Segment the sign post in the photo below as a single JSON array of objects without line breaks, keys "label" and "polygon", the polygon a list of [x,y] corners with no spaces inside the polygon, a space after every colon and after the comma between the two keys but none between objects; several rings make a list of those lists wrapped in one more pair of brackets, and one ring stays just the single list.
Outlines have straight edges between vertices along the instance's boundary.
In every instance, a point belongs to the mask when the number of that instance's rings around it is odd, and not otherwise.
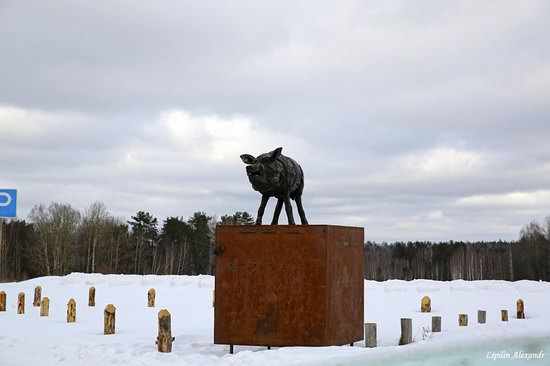
[{"label": "sign post", "polygon": [[16,205],[17,191],[14,189],[0,189],[0,218],[12,218],[16,217]]}]

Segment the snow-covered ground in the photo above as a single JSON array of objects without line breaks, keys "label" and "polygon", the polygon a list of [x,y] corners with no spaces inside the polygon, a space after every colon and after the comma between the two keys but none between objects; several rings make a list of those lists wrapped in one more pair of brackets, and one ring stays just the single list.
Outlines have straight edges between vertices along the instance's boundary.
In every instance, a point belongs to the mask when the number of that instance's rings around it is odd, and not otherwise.
[{"label": "snow-covered ground", "polygon": [[[110,275],[93,275],[76,273],[63,277],[45,277],[18,283],[0,283],[0,291],[7,292],[8,310],[0,313],[0,366],[49,365],[265,365],[418,365],[550,365],[550,283],[527,281],[508,282],[502,281],[461,281],[443,282],[419,280],[409,282],[396,280],[383,282],[365,281],[365,322],[376,322],[378,330],[378,348],[366,349],[363,342],[357,342],[354,347],[299,347],[275,348],[269,351],[262,347],[235,346],[235,354],[230,356],[227,346],[213,344],[213,312],[212,303],[213,277]],[[171,355],[156,352],[157,314],[164,307],[172,313],[172,334],[176,337]],[[108,302],[116,306],[116,335],[103,336],[103,309]],[[39,317],[39,308],[31,307],[35,285],[42,285],[42,296],[49,296],[50,302],[50,317]],[[414,343],[406,346],[397,346],[400,333],[400,320],[403,316],[413,318]],[[77,323],[66,324],[66,307],[70,297],[77,301]],[[441,315],[443,332],[425,335],[423,330],[430,328],[432,315]],[[525,300],[526,320],[518,320],[515,316],[515,305],[518,298]],[[425,294],[432,298],[432,313],[419,313],[420,301]],[[26,292],[26,314],[17,315],[17,296],[19,292]],[[147,308],[147,290],[156,288],[156,308]],[[87,307],[89,286],[96,286],[96,307]],[[468,313],[469,327],[458,327],[458,313]],[[487,310],[487,324],[477,324],[477,309]],[[500,309],[508,309],[510,322],[500,322]],[[545,355],[542,359],[524,359],[532,354]]]}]

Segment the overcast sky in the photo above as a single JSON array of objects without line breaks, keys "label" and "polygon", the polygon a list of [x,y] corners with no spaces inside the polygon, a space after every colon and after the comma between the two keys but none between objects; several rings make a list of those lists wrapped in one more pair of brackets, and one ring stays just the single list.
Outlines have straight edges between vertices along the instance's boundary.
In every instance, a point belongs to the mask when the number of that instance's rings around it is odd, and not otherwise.
[{"label": "overcast sky", "polygon": [[[523,224],[550,215],[550,1],[484,1],[246,1],[20,1],[0,0],[0,188],[18,188],[18,215],[24,219],[35,204],[56,201],[83,209],[95,201],[104,202],[111,213],[128,218],[141,209],[163,220],[168,216],[189,217],[196,210],[219,216],[245,210],[255,215],[261,196],[250,187],[240,155],[246,152],[255,156],[281,146],[284,154],[298,160],[305,173],[304,204],[310,223],[364,226],[367,240],[479,240],[516,239]],[[270,222],[275,200],[271,201],[263,221]]]}]

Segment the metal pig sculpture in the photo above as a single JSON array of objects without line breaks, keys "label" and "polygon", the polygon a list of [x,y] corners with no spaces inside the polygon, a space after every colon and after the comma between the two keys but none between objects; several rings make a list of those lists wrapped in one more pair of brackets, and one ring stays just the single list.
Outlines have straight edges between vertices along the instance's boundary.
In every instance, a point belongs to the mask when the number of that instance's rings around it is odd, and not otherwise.
[{"label": "metal pig sculpture", "polygon": [[271,152],[262,154],[257,157],[248,154],[244,154],[240,156],[243,162],[247,165],[246,170],[249,180],[252,185],[253,189],[261,193],[262,197],[261,203],[257,215],[256,224],[261,225],[264,212],[267,203],[270,197],[275,197],[278,199],[271,225],[277,225],[283,203],[284,203],[289,225],[295,225],[290,198],[296,201],[302,225],[308,224],[302,204],[301,198],[304,186],[304,177],[303,172],[299,164],[294,160],[281,154],[282,146]]}]

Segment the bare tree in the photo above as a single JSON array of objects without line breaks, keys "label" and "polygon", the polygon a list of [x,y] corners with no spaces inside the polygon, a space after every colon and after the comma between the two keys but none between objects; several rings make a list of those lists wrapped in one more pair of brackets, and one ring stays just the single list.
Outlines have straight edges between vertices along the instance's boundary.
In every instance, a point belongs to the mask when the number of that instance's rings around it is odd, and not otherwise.
[{"label": "bare tree", "polygon": [[33,207],[29,216],[34,226],[34,233],[29,255],[41,273],[48,275],[64,275],[70,270],[75,263],[76,243],[78,230],[81,220],[81,216],[79,212],[68,204],[61,204],[53,202],[47,207],[42,204]]},{"label": "bare tree", "polygon": [[96,272],[96,254],[99,241],[105,236],[105,228],[107,221],[110,217],[105,205],[100,202],[95,202],[85,209],[82,224],[82,244],[85,248],[86,258],[85,272],[94,273]]},{"label": "bare tree", "polygon": [[128,226],[124,219],[120,217],[116,218],[111,216],[107,220],[105,234],[106,234],[105,243],[106,271],[113,273],[119,273],[119,267],[122,260],[123,254],[122,252],[128,249],[129,245],[129,237]]}]

